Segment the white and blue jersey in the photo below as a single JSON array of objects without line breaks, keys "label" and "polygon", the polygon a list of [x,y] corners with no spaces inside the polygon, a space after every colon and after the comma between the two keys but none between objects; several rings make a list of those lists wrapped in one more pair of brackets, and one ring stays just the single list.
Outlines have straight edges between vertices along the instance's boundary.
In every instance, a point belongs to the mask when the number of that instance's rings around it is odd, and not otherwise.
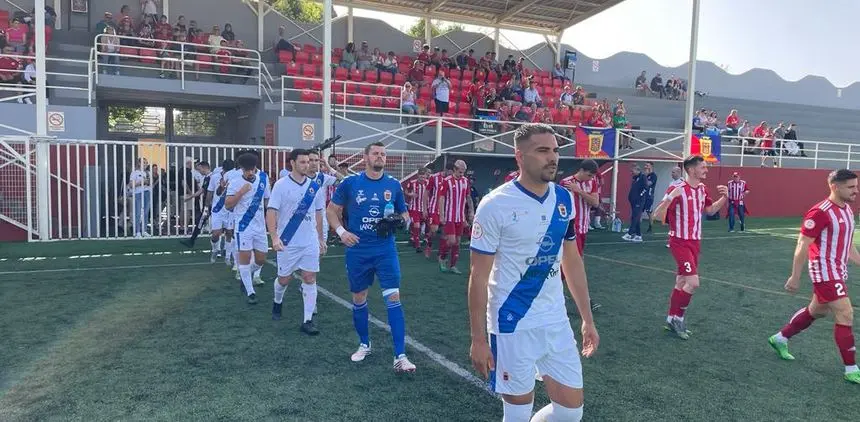
[{"label": "white and blue jersey", "polygon": [[542,199],[526,190],[515,180],[497,188],[483,198],[477,209],[472,230],[471,250],[479,254],[495,255],[494,263],[489,277],[487,320],[489,333],[499,335],[511,334],[519,331],[568,321],[560,272],[562,245],[565,241],[575,240],[575,231],[568,229],[575,216],[571,194],[565,189],[551,182]]},{"label": "white and blue jersey", "polygon": [[406,213],[406,205],[400,181],[384,173],[380,179],[370,179],[363,171],[361,173],[345,178],[337,188],[331,200],[335,204],[343,207],[346,215],[345,228],[359,238],[359,243],[346,249],[346,263],[351,292],[358,292],[366,290],[377,276],[383,289],[399,288],[400,276],[400,268],[395,246],[393,233],[387,237],[379,237],[375,228],[376,223],[383,218],[385,205],[391,203],[396,214]]},{"label": "white and blue jersey", "polygon": [[232,211],[234,218],[235,226],[235,230],[240,233],[245,232],[266,233],[265,219],[265,206],[264,201],[269,199],[271,191],[268,181],[268,176],[265,172],[258,170],[253,182],[249,182],[241,176],[231,178],[228,183],[226,196],[234,196],[245,185],[251,184],[250,190],[245,193],[234,207]]},{"label": "white and blue jersey", "polygon": [[294,249],[298,248],[302,249],[307,248],[319,250],[318,234],[316,228],[316,212],[324,210],[325,206],[325,193],[316,179],[305,178],[301,184],[295,181],[290,174],[278,180],[275,184],[267,207],[278,211],[278,222],[277,227],[280,239],[287,248]]}]

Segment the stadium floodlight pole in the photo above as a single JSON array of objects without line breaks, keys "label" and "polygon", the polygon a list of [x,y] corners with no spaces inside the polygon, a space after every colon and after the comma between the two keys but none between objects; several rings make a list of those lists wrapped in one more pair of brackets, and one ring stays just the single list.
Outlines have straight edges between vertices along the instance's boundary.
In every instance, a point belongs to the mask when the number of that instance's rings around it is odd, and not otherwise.
[{"label": "stadium floodlight pole", "polygon": [[322,115],[322,129],[323,139],[328,139],[332,137],[331,118],[332,120],[331,109],[331,75],[332,69],[331,65],[332,43],[332,0],[323,0],[323,60]]},{"label": "stadium floodlight pole", "polygon": [[688,70],[688,74],[687,95],[685,111],[685,119],[683,147],[683,156],[686,157],[690,155],[691,151],[692,122],[695,105],[694,101],[696,96],[695,91],[695,83],[697,54],[699,23],[700,0],[693,0],[691,31]]},{"label": "stadium floodlight pole", "polygon": [[46,54],[45,19],[45,0],[36,0],[34,5],[35,11],[35,56],[36,78],[36,99],[35,103],[36,113],[36,169],[37,219],[38,235],[40,240],[48,240],[50,231],[49,180],[49,146],[42,138],[47,137],[48,127],[47,128]]}]

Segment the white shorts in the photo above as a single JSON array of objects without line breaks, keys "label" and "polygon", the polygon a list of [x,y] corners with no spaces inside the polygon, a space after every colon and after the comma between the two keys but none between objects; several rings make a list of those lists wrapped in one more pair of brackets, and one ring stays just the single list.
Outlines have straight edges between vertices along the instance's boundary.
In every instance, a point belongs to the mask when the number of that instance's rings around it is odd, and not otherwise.
[{"label": "white shorts", "polygon": [[263,252],[268,252],[268,237],[265,231],[249,229],[240,233],[236,233],[236,237],[238,246],[238,251],[249,251],[253,250]]},{"label": "white shorts", "polygon": [[211,230],[232,230],[234,226],[234,222],[232,213],[224,209],[220,211],[212,214],[210,220]]},{"label": "white shorts", "polygon": [[277,252],[278,277],[286,277],[292,274],[295,270],[299,269],[303,271],[315,273],[319,272],[320,255],[318,246],[314,247],[309,246],[304,248],[287,248],[283,251]]},{"label": "white shorts", "polygon": [[561,323],[519,331],[510,334],[490,335],[490,343],[495,363],[495,370],[490,373],[489,382],[492,390],[500,394],[521,395],[534,391],[535,383],[535,367],[539,375],[549,377],[566,386],[579,389],[583,388],[581,361],[574,334],[569,322]]},{"label": "white shorts", "polygon": [[327,242],[329,233],[329,224],[327,220],[327,216],[325,210],[323,210],[322,217],[322,221],[323,239],[326,243]]}]

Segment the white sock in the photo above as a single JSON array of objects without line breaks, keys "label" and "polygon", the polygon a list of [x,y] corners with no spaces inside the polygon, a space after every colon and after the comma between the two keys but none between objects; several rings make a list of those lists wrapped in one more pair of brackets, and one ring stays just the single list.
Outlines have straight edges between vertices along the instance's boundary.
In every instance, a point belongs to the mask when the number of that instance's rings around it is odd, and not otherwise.
[{"label": "white sock", "polygon": [[302,286],[303,303],[304,317],[303,323],[312,320],[313,316],[313,312],[315,308],[317,300],[317,286],[315,283],[311,284],[304,283]]},{"label": "white sock", "polygon": [[211,254],[212,256],[216,256],[218,254],[219,250],[219,243],[217,240],[213,242],[211,240]]},{"label": "white sock", "polygon": [[231,248],[232,252],[233,260],[234,263],[238,263],[238,247],[237,242],[235,237],[234,237],[231,242]]},{"label": "white sock", "polygon": [[667,315],[666,319],[667,323],[671,323],[675,317],[671,315]]},{"label": "white sock", "polygon": [[845,372],[846,374],[860,370],[857,365],[846,365],[845,368]]},{"label": "white sock", "polygon": [[222,251],[226,251],[226,245],[227,243],[225,237],[221,236],[220,236],[218,240],[219,245],[219,249]]},{"label": "white sock", "polygon": [[532,417],[531,422],[578,422],[581,420],[583,413],[583,407],[581,406],[577,408],[568,408],[560,405],[552,401],[551,403],[542,408]]},{"label": "white sock", "polygon": [[503,418],[502,422],[526,422],[530,420],[534,402],[523,405],[519,405],[511,404],[507,402],[503,402]]},{"label": "white sock", "polygon": [[776,341],[784,344],[788,342],[788,338],[785,337],[780,330],[775,336]]},{"label": "white sock", "polygon": [[253,286],[250,265],[240,264],[238,267],[242,282],[245,288],[248,295],[254,294],[255,292]]},{"label": "white sock", "polygon": [[257,262],[252,262],[250,266],[251,266],[251,270],[254,278],[259,278],[261,274],[262,266],[256,263]]},{"label": "white sock", "polygon": [[274,302],[280,304],[283,302],[283,298],[287,287],[286,285],[281,285],[277,278],[274,282]]}]

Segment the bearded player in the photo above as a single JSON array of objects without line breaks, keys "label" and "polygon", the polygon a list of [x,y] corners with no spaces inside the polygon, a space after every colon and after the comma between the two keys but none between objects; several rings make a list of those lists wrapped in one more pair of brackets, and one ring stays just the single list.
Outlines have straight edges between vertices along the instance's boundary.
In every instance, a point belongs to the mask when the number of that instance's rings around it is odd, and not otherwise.
[{"label": "bearded player", "polygon": [[[425,238],[426,244],[424,252],[426,258],[430,260],[432,249],[433,237],[435,236],[439,228],[440,223],[438,203],[439,193],[443,181],[449,174],[447,169],[428,176],[428,200],[427,209],[429,214],[427,220]],[[441,249],[441,242],[444,242],[444,239],[440,239],[440,251]]]},{"label": "bearded player", "polygon": [[[594,178],[598,171],[598,167],[596,162],[592,160],[584,160],[576,173],[561,180],[559,184],[573,194],[573,205],[575,213],[574,227],[576,232],[576,243],[580,256],[583,254],[587,235],[590,228],[590,214],[593,207],[599,206],[599,192],[598,181]],[[590,304],[592,311],[595,311],[602,306],[592,300]],[[561,278],[564,280],[564,273]]]},{"label": "bearded player", "polygon": [[[456,266],[459,257],[460,239],[463,233],[464,227],[474,214],[474,205],[470,193],[470,183],[468,178],[464,177],[467,167],[466,163],[462,160],[457,160],[454,164],[454,170],[452,175],[445,178],[442,183],[438,195],[438,202],[440,222],[443,227],[444,239],[440,242],[439,253],[439,266],[441,272],[450,272],[456,274],[462,274]],[[450,252],[450,259],[447,265],[445,261]]]},{"label": "bearded player", "polygon": [[[504,421],[516,422],[541,421],[580,421],[583,413],[583,385],[580,355],[566,311],[560,268],[568,275],[566,283],[581,315],[583,341],[582,356],[589,357],[597,350],[599,339],[589,305],[589,294],[584,264],[576,246],[575,214],[572,195],[565,189],[553,183],[558,168],[559,148],[552,127],[541,124],[524,124],[515,132],[516,160],[521,170],[518,180],[503,184],[484,197],[478,208],[471,235],[471,271],[468,291],[471,337],[470,354],[474,368],[489,380],[490,387],[503,398]],[[536,367],[545,384],[551,403],[532,416]]]},{"label": "bearded player", "polygon": [[794,360],[788,349],[788,340],[808,327],[817,319],[834,314],[834,339],[845,367],[844,380],[860,385],[860,373],[855,358],[855,343],[853,331],[853,309],[847,290],[848,260],[860,266],[860,254],[853,242],[854,215],[848,203],[854,202],[857,196],[858,178],[852,171],[845,169],[831,172],[828,177],[830,194],[828,198],[812,207],[805,215],[793,258],[792,272],[785,285],[786,290],[793,293],[798,290],[804,259],[808,260],[808,268],[814,291],[810,304],[796,312],[789,322],[777,333],[769,338],[769,343],[783,360]]},{"label": "bearded player", "polygon": [[421,230],[422,224],[426,223],[428,215],[427,208],[428,203],[427,198],[427,191],[428,183],[427,176],[429,172],[426,167],[420,167],[415,178],[406,183],[404,192],[407,199],[407,207],[412,224],[410,228],[410,240],[417,253],[422,252],[421,247]]},{"label": "bearded player", "polygon": [[686,328],[684,316],[693,294],[700,284],[698,270],[703,214],[711,215],[718,212],[726,202],[727,187],[723,185],[716,187],[721,197],[716,201],[712,201],[703,182],[706,178],[708,170],[707,164],[702,156],[694,155],[684,160],[683,167],[687,176],[686,181],[674,189],[658,206],[651,218],[658,221],[666,221],[669,225],[669,247],[677,265],[677,274],[674,288],[671,294],[666,329],[673,332],[680,338],[686,340],[691,334]]}]

